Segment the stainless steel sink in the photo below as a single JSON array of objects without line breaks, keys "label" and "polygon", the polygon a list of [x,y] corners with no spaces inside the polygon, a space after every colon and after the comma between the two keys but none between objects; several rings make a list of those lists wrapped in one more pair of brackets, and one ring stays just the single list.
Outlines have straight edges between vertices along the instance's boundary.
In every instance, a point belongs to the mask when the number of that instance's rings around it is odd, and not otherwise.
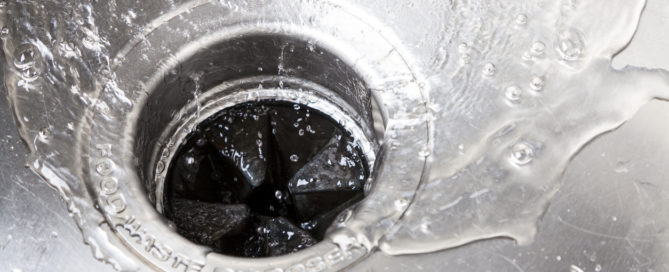
[{"label": "stainless steel sink", "polygon": [[[474,2],[294,1],[275,0],[268,2],[247,1],[119,2],[85,2],[3,3],[0,13],[9,27],[3,39],[5,67],[0,110],[0,182],[0,215],[0,271],[101,271],[124,270],[207,271],[323,271],[327,270],[380,271],[669,271],[666,209],[669,171],[662,165],[669,161],[669,104],[653,99],[621,127],[593,139],[573,156],[557,184],[545,184],[546,192],[555,189],[546,202],[528,200],[515,206],[508,201],[522,199],[522,194],[500,194],[488,204],[477,202],[469,212],[479,219],[462,216],[462,223],[444,223],[440,212],[461,202],[422,199],[437,184],[434,173],[461,159],[452,154],[468,156],[470,143],[449,141],[457,138],[478,140],[479,125],[495,118],[495,112],[457,99],[478,101],[490,108],[518,107],[520,97],[507,87],[504,104],[497,105],[485,84],[510,67],[484,59],[485,47],[514,46],[485,43],[497,32],[486,32],[485,18],[466,16],[486,14],[479,10],[461,11],[467,22],[445,17],[459,5],[501,10],[508,7],[486,1]],[[250,101],[273,100],[308,105],[337,121],[354,136],[374,171],[366,184],[364,201],[341,214],[322,243],[292,254],[271,258],[249,259],[219,255],[178,235],[171,222],[162,217],[165,171],[180,145],[194,126],[222,109]],[[613,67],[635,66],[669,69],[669,57],[662,49],[669,45],[669,37],[661,28],[669,18],[669,6],[658,0],[648,0],[632,43],[613,59]],[[558,34],[558,41],[533,42],[529,49],[547,59],[562,58],[561,66],[578,71],[582,55],[593,54],[590,46],[581,53],[578,43],[598,44],[580,31]],[[526,31],[528,40],[541,40],[550,35],[536,30],[543,1],[519,6],[506,22],[513,31]],[[511,170],[541,165],[542,146],[531,141],[512,145]],[[441,79],[464,72],[476,92],[450,97],[453,85]],[[535,75],[527,80],[532,97],[542,96],[542,88],[551,89],[550,75]],[[474,230],[464,233],[472,239],[448,238],[441,226]],[[438,116],[449,99],[453,108],[462,107],[463,116]],[[464,192],[472,201],[494,189],[476,190]],[[447,249],[439,249],[425,239],[450,241]],[[634,10],[620,9],[621,22],[633,16]],[[521,222],[509,226],[499,223],[501,219]],[[597,19],[591,18],[578,23],[598,25]],[[447,40],[456,36],[472,42]],[[541,63],[532,56],[522,60]],[[460,125],[461,131],[444,131]],[[563,5],[579,5],[568,0]]]}]

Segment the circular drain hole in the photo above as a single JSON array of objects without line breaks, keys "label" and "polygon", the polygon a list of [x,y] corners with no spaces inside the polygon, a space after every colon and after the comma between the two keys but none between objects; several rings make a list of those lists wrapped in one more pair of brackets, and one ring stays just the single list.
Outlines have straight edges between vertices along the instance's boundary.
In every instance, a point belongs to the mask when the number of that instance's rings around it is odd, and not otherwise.
[{"label": "circular drain hole", "polygon": [[177,232],[193,242],[211,247],[215,251],[223,254],[244,257],[264,257],[281,255],[297,251],[313,245],[322,240],[327,229],[338,214],[363,198],[363,189],[369,174],[365,157],[349,132],[324,114],[305,105],[273,101],[259,101],[239,104],[222,110],[201,123],[187,137],[174,156],[166,176],[164,214],[176,224]]}]

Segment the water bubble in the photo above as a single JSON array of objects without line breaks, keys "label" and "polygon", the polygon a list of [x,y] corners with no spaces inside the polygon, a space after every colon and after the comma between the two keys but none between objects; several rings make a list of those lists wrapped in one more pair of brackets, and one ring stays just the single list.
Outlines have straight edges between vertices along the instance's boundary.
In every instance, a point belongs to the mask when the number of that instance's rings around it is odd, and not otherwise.
[{"label": "water bubble", "polygon": [[512,147],[511,156],[512,161],[516,164],[521,166],[530,163],[534,159],[535,155],[534,150],[532,146],[526,143],[521,142],[516,144]]},{"label": "water bubble", "polygon": [[46,141],[50,138],[51,134],[51,132],[49,128],[47,127],[45,127],[41,129],[40,130],[38,133],[39,136],[42,141]]},{"label": "water bubble", "polygon": [[483,75],[486,76],[493,76],[496,72],[497,70],[495,65],[491,63],[488,63],[484,65],[483,70]]},{"label": "water bubble", "polygon": [[283,195],[283,194],[280,190],[276,190],[275,193],[275,197],[278,199],[282,199]]},{"label": "water bubble", "polygon": [[557,257],[556,255],[556,260],[559,261],[563,260],[562,259],[562,258],[559,254]]},{"label": "water bubble", "polygon": [[515,19],[516,24],[519,25],[523,25],[527,24],[528,18],[526,14],[518,14]]},{"label": "water bubble", "polygon": [[301,108],[299,104],[294,104],[293,107],[294,110],[299,110]]},{"label": "water bubble", "polygon": [[584,43],[580,33],[574,29],[566,29],[558,32],[558,35],[556,40],[555,49],[559,55],[563,60],[570,61],[574,61],[578,59],[582,54],[584,50]]},{"label": "water bubble", "polygon": [[303,136],[305,133],[304,129],[299,129],[298,134],[299,136]]},{"label": "water bubble", "polygon": [[515,86],[510,86],[506,88],[505,95],[506,97],[510,102],[517,103],[519,102],[522,96],[522,90],[520,87],[513,85]]},{"label": "water bubble", "polygon": [[530,83],[530,86],[532,90],[539,91],[543,90],[543,89],[545,85],[545,80],[541,77],[536,76],[534,77],[533,77]]},{"label": "water bubble", "polygon": [[299,160],[299,156],[295,154],[293,154],[290,156],[290,160],[293,162],[297,162]]},{"label": "water bubble", "polygon": [[599,264],[597,264],[594,269],[596,272],[598,272],[602,271],[602,266]]},{"label": "water bubble", "polygon": [[32,44],[23,44],[18,47],[15,51],[14,56],[14,63],[15,67],[22,70],[29,68],[34,65],[39,57],[39,53],[36,47]]}]

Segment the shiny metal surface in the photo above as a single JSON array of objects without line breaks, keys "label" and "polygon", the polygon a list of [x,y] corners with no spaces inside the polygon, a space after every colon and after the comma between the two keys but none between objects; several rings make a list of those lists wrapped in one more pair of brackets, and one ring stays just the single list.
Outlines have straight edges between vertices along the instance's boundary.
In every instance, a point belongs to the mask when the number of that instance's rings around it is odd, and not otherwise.
[{"label": "shiny metal surface", "polygon": [[[460,247],[429,254],[392,256],[377,252],[354,267],[354,270],[391,271],[421,270],[482,271],[669,271],[669,255],[666,246],[659,242],[669,239],[664,231],[669,223],[662,215],[667,213],[669,200],[666,179],[669,175],[669,168],[663,167],[669,160],[669,128],[666,123],[669,118],[669,107],[665,102],[655,101],[646,106],[631,120],[619,129],[595,139],[573,159],[563,179],[563,185],[539,223],[539,231],[535,242],[527,246],[517,246],[512,240],[498,239],[477,242]],[[1,167],[0,213],[4,219],[0,223],[0,270],[43,271],[47,270],[68,271],[111,270],[110,266],[104,265],[93,258],[89,248],[82,243],[80,234],[64,208],[57,194],[23,166],[26,152],[16,132],[10,110],[3,99],[0,105],[2,126],[0,146],[3,156]],[[669,7],[660,1],[650,0],[642,18],[640,29],[629,47],[615,59],[617,67],[627,64],[668,69],[669,58],[663,49],[669,46],[669,34],[657,29],[669,20]],[[635,220],[641,217],[655,220]]]}]

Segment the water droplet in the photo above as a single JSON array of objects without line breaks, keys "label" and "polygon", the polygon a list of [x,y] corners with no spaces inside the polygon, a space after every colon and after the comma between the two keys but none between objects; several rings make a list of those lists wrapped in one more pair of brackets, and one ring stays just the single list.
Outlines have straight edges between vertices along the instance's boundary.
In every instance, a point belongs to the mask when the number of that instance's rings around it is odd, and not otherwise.
[{"label": "water droplet", "polygon": [[342,213],[338,215],[336,221],[339,223],[344,223],[350,219],[352,214],[352,211],[349,209],[346,210],[342,212]]},{"label": "water droplet", "polygon": [[566,29],[558,32],[555,48],[560,57],[564,60],[569,61],[574,61],[578,59],[582,54],[584,50],[584,43],[580,33],[574,29]]},{"label": "water droplet", "polygon": [[315,52],[315,46],[313,42],[309,41],[308,43],[307,41],[307,49],[311,52]]},{"label": "water droplet", "polygon": [[510,102],[517,103],[519,102],[522,96],[522,90],[520,87],[513,85],[515,86],[510,86],[506,88],[505,95],[506,97]]},{"label": "water droplet", "polygon": [[299,159],[298,155],[294,154],[293,154],[290,156],[290,160],[293,162],[297,162]]},{"label": "water droplet", "polygon": [[541,77],[536,76],[534,77],[533,77],[530,83],[530,86],[532,90],[539,91],[543,90],[543,89],[545,85],[545,80]]},{"label": "water droplet", "polygon": [[486,76],[493,76],[496,72],[497,70],[495,65],[491,63],[488,63],[484,65],[483,70],[483,75]]},{"label": "water droplet", "polygon": [[15,51],[14,56],[14,63],[15,67],[22,70],[29,68],[34,65],[39,57],[39,53],[36,47],[32,44],[23,44],[18,47]]},{"label": "water droplet", "polygon": [[75,126],[73,122],[68,122],[66,125],[67,129],[70,130],[74,130],[75,128]]},{"label": "water droplet", "polygon": [[53,240],[54,239],[58,237],[58,233],[56,231],[52,231],[50,234],[50,236]]},{"label": "water droplet", "polygon": [[409,203],[409,199],[407,198],[401,198],[399,199],[398,199],[394,202],[395,206],[395,208],[399,211],[404,211],[408,205]]},{"label": "water droplet", "polygon": [[426,157],[430,155],[430,151],[428,147],[426,146],[422,148],[419,153],[419,156],[424,157]]},{"label": "water droplet", "polygon": [[293,107],[294,110],[299,110],[301,108],[299,104],[294,104]]},{"label": "water droplet", "polygon": [[594,270],[597,272],[603,271],[602,270],[602,266],[599,264],[596,265]]},{"label": "water droplet", "polygon": [[467,43],[462,43],[460,44],[459,44],[458,48],[458,52],[463,54],[468,52],[469,51],[469,47]]},{"label": "water droplet", "polygon": [[534,150],[532,146],[526,143],[521,142],[516,144],[512,147],[511,158],[514,163],[518,165],[525,165],[529,163],[534,159],[535,155]]},{"label": "water droplet", "polygon": [[616,216],[612,216],[611,220],[612,218],[612,221],[616,222],[614,221],[617,221],[617,217]]},{"label": "water droplet", "polygon": [[275,197],[278,199],[282,199],[283,195],[283,194],[280,190],[276,190],[275,193]]},{"label": "water droplet", "polygon": [[47,127],[40,129],[39,133],[38,131],[39,136],[42,141],[46,141],[50,138],[51,134],[51,132],[49,128]]},{"label": "water droplet", "polygon": [[571,265],[570,268],[570,272],[584,272],[583,269],[582,269],[579,267],[575,265]]},{"label": "water droplet", "polygon": [[[259,67],[258,66],[257,71],[262,72],[263,70],[263,68],[262,67]],[[262,87],[261,88],[262,90]]]},{"label": "water droplet", "polygon": [[206,139],[202,138],[199,138],[196,142],[196,146],[200,147],[204,147],[206,144]]},{"label": "water droplet", "polygon": [[518,14],[515,19],[516,24],[520,25],[524,25],[527,24],[528,18],[526,14]]},{"label": "water droplet", "polygon": [[424,233],[428,234],[432,232],[430,230],[431,228],[431,223],[429,222],[423,222],[420,226],[420,230]]},{"label": "water droplet", "polygon": [[299,136],[303,136],[305,133],[304,129],[299,129],[298,134]]},{"label": "water droplet", "polygon": [[468,54],[463,54],[460,59],[460,64],[463,65],[469,64],[471,60],[471,56]]},{"label": "water droplet", "polygon": [[159,174],[163,172],[165,168],[165,165],[163,161],[158,161],[156,165],[156,173]]},{"label": "water droplet", "polygon": [[2,27],[2,29],[0,29],[0,38],[5,38],[9,36],[9,29],[6,27]]},{"label": "water droplet", "polygon": [[194,158],[190,156],[189,156],[185,158],[185,161],[188,166],[191,166],[195,164],[195,158]]},{"label": "water droplet", "polygon": [[556,260],[559,261],[563,260],[562,259],[562,258],[559,254],[557,257],[556,255]]},{"label": "water droplet", "polygon": [[545,51],[545,45],[543,42],[539,41],[535,41],[532,45],[530,51],[532,55],[536,57],[539,56],[543,55]]}]

